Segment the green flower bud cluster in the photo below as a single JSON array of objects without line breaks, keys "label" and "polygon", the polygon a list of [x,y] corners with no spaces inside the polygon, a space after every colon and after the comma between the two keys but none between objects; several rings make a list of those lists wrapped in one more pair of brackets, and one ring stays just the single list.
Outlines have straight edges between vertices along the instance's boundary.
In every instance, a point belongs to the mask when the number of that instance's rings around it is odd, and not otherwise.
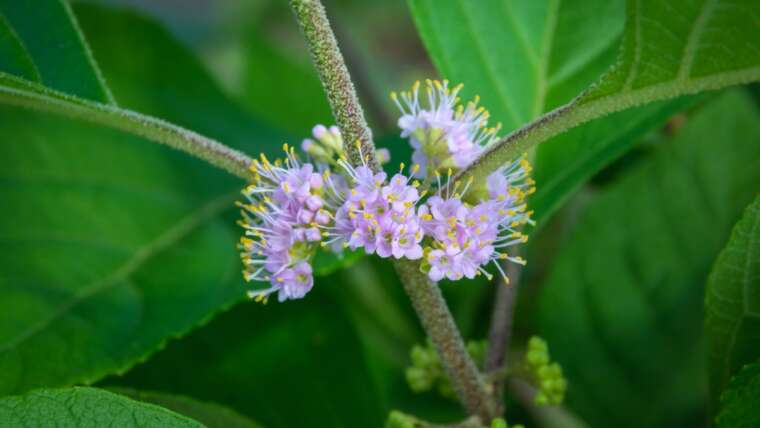
[{"label": "green flower bud cluster", "polygon": [[[444,371],[437,353],[429,341],[425,346],[415,345],[411,350],[410,355],[412,364],[407,368],[405,373],[407,381],[412,391],[419,393],[436,389],[440,395],[452,399],[456,398],[454,391],[449,380]],[[477,364],[481,365],[485,358],[487,342],[483,340],[479,341],[469,341],[467,344],[467,350],[470,355]]]},{"label": "green flower bud cluster", "polygon": [[[509,426],[504,418],[496,418],[492,420],[490,428],[509,428]],[[520,424],[516,425],[512,425],[512,428],[524,428],[524,426]]]},{"label": "green flower bud cluster", "polygon": [[528,350],[525,356],[525,362],[528,367],[529,372],[535,377],[538,392],[535,397],[535,403],[538,405],[558,405],[563,402],[567,386],[567,382],[563,375],[562,369],[558,363],[551,361],[547,343],[542,339],[536,336],[532,336],[528,343]]},{"label": "green flower bud cluster", "polygon": [[[330,165],[337,165],[336,160],[345,156],[343,148],[344,142],[340,130],[337,126],[332,126],[328,128],[323,125],[316,125],[312,131],[313,139],[308,138],[303,140],[301,148],[316,161]],[[376,150],[375,156],[379,163],[382,165],[390,161],[390,153],[386,148],[381,148]]]},{"label": "green flower bud cluster", "polygon": [[389,415],[386,421],[385,428],[415,428],[416,424],[416,419],[413,417],[396,410],[392,410]]}]

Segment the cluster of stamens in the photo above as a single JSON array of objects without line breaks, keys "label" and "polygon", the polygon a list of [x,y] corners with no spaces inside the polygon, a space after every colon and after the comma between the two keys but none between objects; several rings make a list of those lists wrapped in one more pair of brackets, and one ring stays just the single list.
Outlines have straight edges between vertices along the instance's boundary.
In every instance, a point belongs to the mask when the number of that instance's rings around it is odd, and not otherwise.
[{"label": "cluster of stamens", "polygon": [[431,176],[435,171],[442,172],[449,168],[461,168],[466,166],[482,152],[483,148],[495,141],[501,124],[488,128],[489,112],[479,105],[479,96],[462,105],[458,94],[463,87],[462,83],[450,89],[447,81],[425,80],[424,96],[420,96],[420,81],[415,82],[411,90],[399,93],[391,92],[391,98],[399,109],[402,115],[397,122],[402,131],[401,136],[408,139],[414,150],[412,160],[421,167],[418,172],[420,177]]},{"label": "cluster of stamens", "polygon": [[[524,259],[510,255],[506,249],[528,240],[522,229],[525,224],[532,224],[525,198],[535,190],[533,180],[529,178],[531,168],[525,155],[495,171],[482,184],[452,179],[453,171],[463,167],[495,140],[499,127],[487,128],[488,113],[474,100],[463,106],[459,104],[460,85],[450,89],[448,83],[428,80],[426,84],[427,101],[420,102],[418,81],[410,91],[391,95],[403,113],[398,125],[414,149],[413,166],[407,169],[403,164],[390,178],[386,172],[372,170],[368,153],[362,153],[362,144],[356,143],[362,164],[350,165],[343,150],[345,144],[337,127],[315,126],[312,139],[306,139],[301,146],[308,161],[303,163],[294,149],[285,145],[285,159],[271,162],[263,155],[250,166],[254,181],[242,192],[247,201],[241,204],[245,234],[239,243],[247,281],[269,281],[269,288],[248,292],[257,301],[265,301],[276,292],[279,300],[302,298],[313,286],[312,262],[317,251],[331,251],[341,256],[346,249],[359,250],[385,258],[422,259],[421,268],[431,280],[471,278],[482,274],[492,277],[484,268],[492,262],[507,281],[500,262],[504,260],[525,264]],[[381,148],[374,155],[384,161],[389,159],[387,151]]]}]

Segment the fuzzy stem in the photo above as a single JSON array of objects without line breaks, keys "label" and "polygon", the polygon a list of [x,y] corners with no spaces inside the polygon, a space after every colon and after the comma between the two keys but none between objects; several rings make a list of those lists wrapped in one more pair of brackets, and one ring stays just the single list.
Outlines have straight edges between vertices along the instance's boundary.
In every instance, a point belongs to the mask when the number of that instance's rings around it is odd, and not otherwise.
[{"label": "fuzzy stem", "polygon": [[[356,166],[366,162],[373,170],[379,171],[380,167],[375,157],[375,147],[353,84],[320,0],[291,0],[290,4],[307,42],[314,63],[332,109],[333,114],[343,135],[345,150],[352,164]],[[487,422],[496,416],[496,408],[476,367],[466,350],[462,339],[438,286],[421,273],[419,262],[403,260],[395,260],[395,267],[426,332],[431,339],[459,398],[469,414],[477,416]],[[358,139],[361,143],[359,148],[355,143]]]},{"label": "fuzzy stem", "polygon": [[61,115],[113,128],[163,144],[185,152],[244,179],[251,179],[249,168],[252,160],[247,155],[210,138],[160,119],[113,106],[74,98],[46,88],[39,88],[27,85],[30,89],[22,88],[0,87],[0,104],[7,104]]},{"label": "fuzzy stem", "polygon": [[[497,290],[492,313],[491,323],[489,331],[489,341],[485,364],[485,373],[504,369],[507,365],[507,353],[511,336],[517,292],[522,266],[516,263],[505,262],[502,266],[506,271],[507,275],[510,280],[509,284],[504,283],[503,279],[499,278],[496,283]],[[498,406],[502,407],[504,386],[503,382],[495,380],[493,395]],[[515,254],[519,256],[519,248]]]},{"label": "fuzzy stem", "polygon": [[483,421],[489,421],[498,415],[498,410],[489,393],[477,368],[467,352],[462,339],[438,286],[429,280],[426,275],[420,272],[418,263],[402,259],[395,263],[396,270],[423,326],[441,358],[445,370],[451,381],[460,400],[464,405],[469,414],[478,416]]},{"label": "fuzzy stem", "polygon": [[[379,170],[380,166],[375,157],[375,151],[371,131],[368,126],[352,81],[323,6],[319,0],[291,0],[290,3],[308,45],[312,60],[316,68],[329,102],[334,117],[343,136],[345,152],[353,165],[359,165],[363,163],[362,157],[375,170]],[[361,151],[355,146],[358,140],[361,145]]]}]

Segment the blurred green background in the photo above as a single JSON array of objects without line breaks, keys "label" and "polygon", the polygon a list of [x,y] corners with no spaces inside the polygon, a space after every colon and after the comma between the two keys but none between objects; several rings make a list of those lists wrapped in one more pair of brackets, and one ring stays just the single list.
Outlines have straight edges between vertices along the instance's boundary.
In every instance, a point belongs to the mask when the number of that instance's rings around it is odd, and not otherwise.
[{"label": "blurred green background", "polygon": [[[591,426],[638,427],[706,426],[710,418],[703,326],[705,281],[715,260],[745,208],[759,192],[760,159],[757,85],[662,102],[624,112],[548,141],[536,155],[540,222],[527,249],[529,263],[520,280],[512,354],[519,355],[531,334],[542,334],[570,381],[566,408]],[[380,427],[392,408],[444,423],[464,416],[458,403],[433,393],[412,394],[403,376],[411,347],[426,340],[389,262],[365,257],[343,270],[335,261],[304,300],[262,306],[243,300],[245,288],[234,249],[237,212],[223,204],[209,222],[122,280],[124,288],[86,305],[54,331],[13,355],[0,343],[0,393],[17,393],[48,384],[84,383],[173,394],[225,405],[265,427]],[[332,124],[330,110],[286,1],[178,0],[73,1],[74,11],[106,81],[119,105],[172,121],[247,152],[276,153],[283,142],[299,143],[316,123]],[[0,227],[2,237],[24,230],[62,247],[5,247],[11,261],[6,278],[30,276],[38,283],[62,281],[58,266],[68,266],[72,282],[112,270],[120,258],[200,205],[222,195],[222,204],[234,201],[239,181],[182,154],[115,131],[2,106],[0,131],[25,143],[25,151],[5,145],[7,185],[4,197],[14,208]],[[409,87],[415,80],[438,76],[404,0],[324,1],[378,144],[392,148],[392,166],[408,159],[410,152],[394,124],[398,115],[387,93]],[[600,20],[591,24],[568,11],[563,26],[581,29],[558,41],[557,75],[590,40],[596,40],[592,59],[565,75],[534,111],[521,113],[526,120],[568,101],[614,63],[622,36],[624,3],[616,0],[598,9]],[[482,340],[487,332],[495,286],[483,280],[440,285],[465,339]],[[46,307],[27,302],[9,279],[0,289],[11,313],[26,321],[44,318]],[[64,246],[69,232],[120,244],[91,249]],[[509,422],[538,423],[530,409],[507,396]],[[474,74],[465,44],[461,60],[445,64],[451,74]],[[465,81],[487,100],[496,100],[495,81]],[[526,58],[494,51],[498,61],[519,71],[528,67]],[[0,339],[10,338],[19,325],[0,320]],[[487,108],[503,116],[519,94]],[[577,155],[586,142],[603,148],[587,159]],[[50,237],[34,233],[48,226],[61,234]],[[70,332],[76,339],[65,343],[72,354],[57,351]],[[412,1],[423,23],[425,1]],[[540,426],[577,426],[545,419]],[[57,289],[45,295],[52,302],[64,294]],[[90,335],[90,322],[108,328]],[[69,191],[61,176],[74,183],[75,191]],[[72,375],[64,367],[86,367]],[[525,86],[516,72],[513,86]],[[557,185],[541,193],[544,182]]]}]

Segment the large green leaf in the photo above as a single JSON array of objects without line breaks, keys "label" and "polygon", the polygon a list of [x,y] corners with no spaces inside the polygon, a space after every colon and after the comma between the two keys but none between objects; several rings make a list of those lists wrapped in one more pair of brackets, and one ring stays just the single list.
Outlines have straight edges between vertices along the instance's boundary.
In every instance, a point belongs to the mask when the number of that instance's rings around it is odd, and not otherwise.
[{"label": "large green leaf", "polygon": [[126,396],[135,400],[154,404],[191,418],[202,423],[208,428],[261,428],[258,424],[230,409],[214,403],[206,402],[202,402],[183,396],[160,393],[148,391],[141,391],[129,388],[109,388],[110,391]]},{"label": "large green leaf", "polygon": [[[333,121],[329,105],[315,70],[311,64],[299,64],[279,51],[260,30],[262,22],[254,22],[249,25],[256,30],[246,38],[244,64],[241,79],[243,98],[249,108],[259,116],[266,119],[280,128],[306,137],[314,125],[321,123],[329,126]],[[289,19],[290,11],[286,10]]]},{"label": "large green leaf", "polygon": [[40,387],[92,382],[111,372],[124,370],[156,349],[169,337],[180,334],[206,319],[211,313],[239,299],[243,293],[235,247],[235,231],[217,215],[231,206],[235,193],[212,194],[227,178],[196,161],[151,143],[119,133],[90,126],[79,126],[63,120],[4,108],[0,117],[0,133],[13,136],[13,140],[0,146],[0,156],[5,160],[0,170],[0,196],[5,201],[0,230],[0,256],[4,268],[0,284],[0,395]]},{"label": "large green leaf", "polygon": [[717,428],[751,428],[760,426],[760,361],[755,362],[747,365],[732,378],[728,388],[721,398],[721,411],[716,420],[716,424]]},{"label": "large green leaf", "polygon": [[74,388],[37,390],[21,396],[13,396],[0,399],[0,425],[9,427],[30,428],[53,426],[87,428],[100,428],[106,426],[114,426],[152,428],[203,428],[200,423],[155,405],[138,402],[110,392],[93,388],[73,387]]},{"label": "large green leaf", "polygon": [[598,124],[590,124],[565,135],[559,135],[568,129],[596,118],[643,104],[709,89],[760,79],[760,34],[755,30],[760,8],[757,2],[684,0],[664,3],[656,0],[629,0],[622,49],[617,62],[597,85],[562,107],[599,75],[613,61],[612,54],[622,23],[622,3],[590,0],[521,2],[497,0],[479,2],[410,0],[418,27],[435,62],[446,77],[463,81],[482,95],[485,105],[512,130],[552,107],[556,109],[511,134],[491,151],[473,163],[466,173],[482,177],[514,156],[540,142],[555,137],[537,151],[536,172],[538,191],[532,202],[539,216],[548,214],[577,186],[632,145],[636,140],[671,114],[688,104],[688,100],[663,103],[609,117]]},{"label": "large green leaf", "polygon": [[502,122],[506,131],[511,131],[573,98],[601,75],[614,61],[623,27],[624,13],[624,1],[584,0],[567,1],[555,0],[542,0],[527,2],[499,0],[486,0],[474,2],[459,0],[408,0],[422,38],[438,70],[447,78],[465,84],[464,93],[470,95],[479,94],[495,120]]},{"label": "large green leaf", "polygon": [[136,367],[122,378],[109,378],[105,382],[122,384],[137,388],[187,394],[199,399],[224,403],[270,427],[380,427],[385,415],[354,326],[346,315],[342,301],[335,299],[334,288],[354,286],[339,280],[338,276],[317,279],[317,286],[322,292],[311,291],[307,299],[280,304],[260,305],[252,303],[240,305],[179,341],[172,343],[146,363]]},{"label": "large green leaf", "polygon": [[740,367],[757,359],[760,355],[760,196],[746,210],[744,216],[734,228],[730,239],[718,258],[708,281],[706,295],[706,320],[705,324],[710,362],[710,386],[713,402],[715,403],[731,377]]},{"label": "large green leaf", "polygon": [[0,70],[27,79],[34,81],[42,80],[32,60],[18,37],[2,14],[0,14]]},{"label": "large green leaf", "polygon": [[[220,212],[229,211],[241,183],[201,162],[152,143],[108,129],[3,107],[0,116],[0,133],[7,138],[0,148],[0,194],[5,203],[0,225],[0,263],[4,267],[0,287],[0,395],[38,387],[92,382],[110,373],[124,371],[163,345],[168,338],[182,334],[242,297],[244,293],[235,247],[238,231],[231,216],[221,219]],[[105,74],[124,103],[190,126],[196,124],[213,136],[256,150],[267,148],[269,133],[226,99],[191,57],[152,23],[132,16],[86,5],[79,10],[86,29],[96,41],[95,54],[104,66]],[[125,52],[142,52],[130,58],[130,68],[121,59]],[[124,38],[125,28],[136,35]],[[141,90],[135,79],[150,91]]]},{"label": "large green leaf", "polygon": [[[198,60],[178,42],[161,26],[129,10],[111,10],[91,4],[84,3],[76,6],[75,10],[95,54],[113,91],[117,94],[121,106],[167,120],[223,142],[228,146],[247,151],[255,157],[260,151],[272,156],[280,153],[284,139],[282,134],[273,132],[235,103],[213,82],[211,77]],[[139,52],[139,55],[124,55],[123,52]]]},{"label": "large green leaf", "polygon": [[[448,78],[465,83],[466,94],[481,94],[485,106],[505,125],[505,131],[511,131],[534,119],[543,113],[569,101],[598,78],[614,61],[623,27],[624,1],[581,0],[573,1],[545,0],[530,2],[491,0],[478,2],[411,0],[412,10],[426,46],[441,73]],[[624,152],[644,133],[661,123],[673,112],[683,107],[683,102],[671,102],[638,109],[598,121],[551,140],[536,152],[537,192],[530,204],[539,217],[549,214],[568,194],[602,167]]]},{"label": "large green leaf", "polygon": [[65,93],[96,101],[114,103],[113,98],[96,65],[70,8],[66,0],[0,0],[0,72],[5,72],[36,82]]},{"label": "large green leaf", "polygon": [[710,266],[744,207],[757,195],[760,178],[760,124],[758,110],[745,93],[731,92],[707,105],[692,118],[672,141],[662,141],[654,155],[587,205],[576,227],[558,254],[553,270],[543,287],[537,316],[541,332],[549,341],[553,354],[565,369],[570,385],[568,403],[593,426],[641,427],[690,425],[690,411],[702,408],[706,395],[706,381],[703,374],[702,307],[703,285]]}]

